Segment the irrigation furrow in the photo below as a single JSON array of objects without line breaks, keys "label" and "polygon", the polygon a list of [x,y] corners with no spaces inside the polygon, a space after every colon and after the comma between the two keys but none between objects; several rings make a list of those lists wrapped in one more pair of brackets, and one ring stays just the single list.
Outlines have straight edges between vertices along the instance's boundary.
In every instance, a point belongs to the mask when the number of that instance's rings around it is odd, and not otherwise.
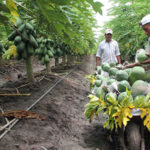
[{"label": "irrigation furrow", "polygon": [[[75,70],[77,66],[76,66],[65,75],[54,84],[52,85],[54,86],[52,86],[42,95],[37,99],[33,102],[35,103],[32,103],[28,108],[27,106],[26,111],[29,111],[30,110],[37,104],[50,92],[63,80],[68,76]],[[20,119],[16,119],[16,118],[12,120],[7,124],[5,125],[5,129],[7,127],[9,128],[6,129],[5,130],[0,136],[0,141],[15,125],[20,121],[22,120]]]}]

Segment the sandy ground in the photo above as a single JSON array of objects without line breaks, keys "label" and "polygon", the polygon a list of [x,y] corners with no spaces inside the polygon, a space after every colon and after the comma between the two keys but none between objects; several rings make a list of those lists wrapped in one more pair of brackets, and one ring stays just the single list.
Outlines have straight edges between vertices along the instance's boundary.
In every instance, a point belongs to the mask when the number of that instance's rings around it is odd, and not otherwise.
[{"label": "sandy ground", "polygon": [[[89,93],[89,81],[84,76],[93,72],[95,67],[95,58],[91,56],[84,58],[82,65],[77,65],[73,72],[63,80],[36,105],[31,111],[38,113],[46,119],[44,120],[32,119],[28,119],[20,120],[17,125],[13,128],[11,130],[0,142],[0,150],[108,150],[113,148],[109,140],[109,132],[107,129],[103,129],[103,125],[105,118],[102,114],[90,124],[84,116],[84,106],[89,101],[87,97]],[[52,74],[43,76],[41,73],[37,78],[41,81],[33,85],[28,85],[21,87],[26,84],[26,83],[24,78],[9,82],[4,85],[5,88],[17,88],[22,93],[31,93],[31,96],[25,97],[0,97],[0,102],[1,106],[5,112],[15,110],[24,110],[29,106],[45,92],[55,83],[64,76],[68,72],[76,66],[71,67],[58,69],[54,69]],[[0,116],[0,125],[4,125],[4,119]]]}]

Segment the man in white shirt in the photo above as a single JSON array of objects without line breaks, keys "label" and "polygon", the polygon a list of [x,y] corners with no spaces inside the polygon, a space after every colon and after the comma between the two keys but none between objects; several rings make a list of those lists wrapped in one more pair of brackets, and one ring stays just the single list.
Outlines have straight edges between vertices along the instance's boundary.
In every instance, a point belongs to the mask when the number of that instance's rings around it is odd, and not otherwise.
[{"label": "man in white shirt", "polygon": [[112,39],[112,35],[113,33],[111,29],[107,29],[105,32],[105,40],[101,42],[98,48],[98,50],[96,56],[96,66],[100,65],[100,61],[101,63],[101,64],[105,62],[109,64],[112,63],[118,64],[117,63],[121,64],[120,54],[119,47],[117,41],[116,41]]}]

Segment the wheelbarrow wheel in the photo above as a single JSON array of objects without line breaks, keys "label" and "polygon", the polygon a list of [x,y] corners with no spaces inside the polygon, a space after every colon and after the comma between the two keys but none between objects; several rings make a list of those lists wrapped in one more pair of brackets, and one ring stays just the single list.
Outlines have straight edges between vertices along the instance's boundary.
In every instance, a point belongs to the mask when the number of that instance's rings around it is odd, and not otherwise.
[{"label": "wheelbarrow wheel", "polygon": [[127,126],[126,127],[125,131],[126,137],[128,139],[126,139],[129,149],[130,150],[140,150],[141,148],[141,137],[140,128],[140,124],[135,123],[133,122],[129,122]]}]

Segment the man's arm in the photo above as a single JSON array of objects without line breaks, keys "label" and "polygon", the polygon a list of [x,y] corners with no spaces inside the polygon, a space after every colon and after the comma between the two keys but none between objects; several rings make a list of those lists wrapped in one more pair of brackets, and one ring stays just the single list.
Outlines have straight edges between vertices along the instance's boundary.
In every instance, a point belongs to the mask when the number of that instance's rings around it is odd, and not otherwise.
[{"label": "man's arm", "polygon": [[150,54],[145,54],[149,57],[150,57]]},{"label": "man's arm", "polygon": [[150,64],[150,56],[148,59],[143,62],[140,63],[136,62],[138,63],[133,63],[128,65],[124,67],[124,69],[131,68],[137,66],[139,66],[143,64]]},{"label": "man's arm", "polygon": [[96,66],[99,66],[100,62],[100,57],[96,57]]},{"label": "man's arm", "polygon": [[121,59],[119,54],[118,56],[116,56],[119,64],[121,64]]},{"label": "man's arm", "polygon": [[97,51],[96,56],[96,66],[99,66],[100,64],[101,54],[102,56],[101,51],[101,44],[100,44]]},{"label": "man's arm", "polygon": [[140,63],[142,64],[149,64],[150,62],[150,56],[148,59],[143,62]]},{"label": "man's arm", "polygon": [[124,66],[123,70],[124,69],[131,68],[136,66],[140,66],[140,63],[136,62],[138,63],[134,63]]},{"label": "man's arm", "polygon": [[121,64],[121,60],[119,47],[118,43],[116,41],[115,53],[118,63]]}]

